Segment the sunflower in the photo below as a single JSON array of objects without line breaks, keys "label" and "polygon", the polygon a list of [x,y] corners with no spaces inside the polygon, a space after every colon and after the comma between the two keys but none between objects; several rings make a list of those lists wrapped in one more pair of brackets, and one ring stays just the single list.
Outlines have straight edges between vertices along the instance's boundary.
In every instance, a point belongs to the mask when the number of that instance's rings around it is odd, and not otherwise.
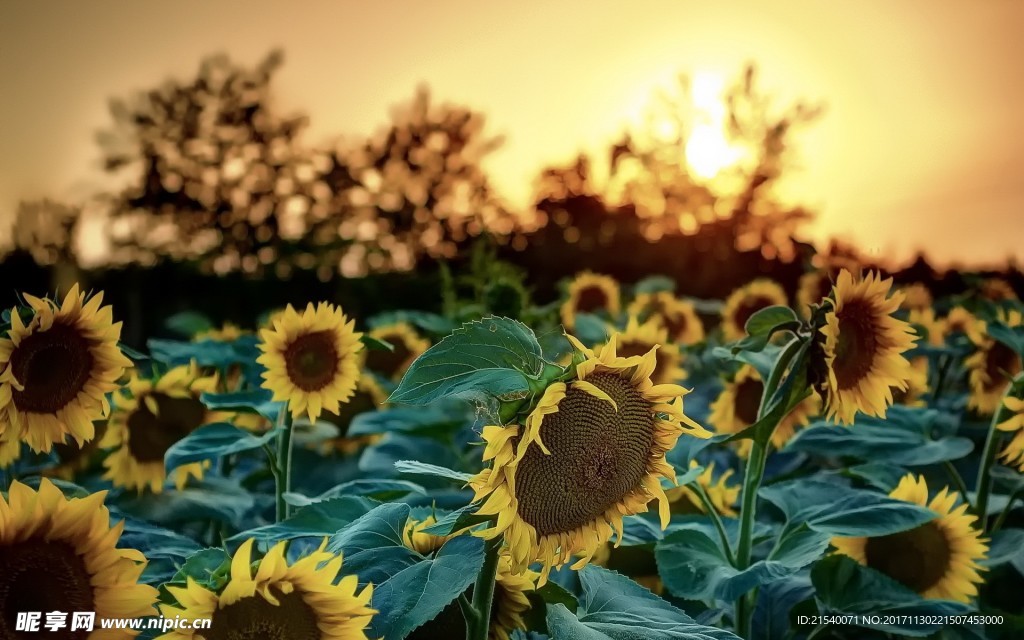
[{"label": "sunflower", "polygon": [[1024,473],[1024,398],[1007,397],[1004,404],[1008,410],[1014,412],[1014,415],[996,426],[998,430],[1014,434],[1010,443],[1006,446],[999,456],[1009,465],[1015,466]]},{"label": "sunflower", "polygon": [[15,438],[7,440],[0,439],[0,469],[4,469],[10,466],[20,458],[22,446],[21,441]]},{"label": "sunflower", "polygon": [[338,414],[340,403],[348,401],[355,389],[360,375],[359,352],[364,347],[360,340],[362,335],[354,330],[354,321],[348,321],[340,308],[322,301],[316,308],[310,303],[301,315],[290,305],[273,319],[273,329],[262,329],[259,347],[262,353],[256,360],[265,367],[263,387],[273,392],[273,401],[286,401],[294,418],[305,412],[311,422],[316,420],[324,409]]},{"label": "sunflower", "polygon": [[233,342],[246,335],[251,332],[242,329],[233,323],[228,322],[223,324],[220,328],[213,328],[196,333],[192,338],[194,342],[208,340],[218,342]]},{"label": "sunflower", "polygon": [[22,439],[36,452],[49,452],[55,443],[63,443],[68,434],[80,445],[94,438],[94,421],[105,418],[110,409],[106,394],[118,388],[117,381],[131,364],[118,347],[121,323],[113,323],[111,306],[101,307],[102,293],[87,298],[75,284],[60,304],[24,294],[33,314],[28,323],[24,324],[16,307],[12,312],[8,339],[0,338],[0,440]]},{"label": "sunflower", "polygon": [[376,350],[365,350],[365,367],[370,370],[392,380],[398,381],[415,359],[430,347],[430,341],[420,336],[412,326],[404,322],[397,322],[372,329],[367,333],[370,337],[388,342],[394,346],[394,351]]},{"label": "sunflower", "polygon": [[989,278],[983,282],[980,288],[981,296],[985,299],[996,302],[1017,299],[1017,295],[1014,289],[1010,283],[1004,279],[1000,278]]},{"label": "sunflower", "polygon": [[821,303],[821,301],[830,295],[833,284],[832,279],[827,271],[817,270],[803,274],[799,279],[798,287],[796,295],[798,313],[806,319],[810,317],[810,307]]},{"label": "sunflower", "polygon": [[917,356],[910,360],[911,367],[906,390],[897,390],[893,395],[893,403],[909,406],[926,406],[923,396],[929,391],[928,379],[929,363],[927,356]]},{"label": "sunflower", "polygon": [[[992,414],[997,409],[1008,381],[1022,371],[1021,358],[1013,349],[989,337],[986,330],[987,324],[979,320],[968,334],[976,349],[975,353],[965,360],[970,388],[968,406],[980,414]],[[1024,322],[1021,312],[1012,309],[1009,313],[1001,311],[999,317],[1001,322],[1011,327],[1021,326]]]},{"label": "sunflower", "polygon": [[682,356],[678,347],[672,344],[666,344],[668,340],[667,330],[653,319],[640,324],[635,316],[631,316],[625,329],[618,334],[618,355],[625,358],[644,355],[656,348],[656,367],[651,377],[654,383],[668,383],[685,379],[688,374],[680,367]]},{"label": "sunflower", "polygon": [[903,295],[903,299],[900,305],[901,309],[910,311],[927,309],[932,307],[933,301],[933,297],[930,290],[923,284],[919,283],[914,283],[898,288]]},{"label": "sunflower", "polygon": [[161,636],[157,640],[262,640],[266,638],[287,638],[291,640],[366,640],[365,630],[376,611],[370,608],[372,586],[367,586],[358,594],[358,577],[347,575],[335,584],[342,566],[342,557],[325,551],[326,539],[319,549],[289,565],[286,556],[286,541],[279,542],[268,551],[253,575],[251,559],[253,540],[249,539],[239,547],[232,559],[229,580],[220,593],[212,592],[189,577],[186,587],[166,587],[180,606],[160,605],[162,616],[169,618],[179,617],[190,620],[211,619],[210,629],[177,629]]},{"label": "sunflower", "polygon": [[339,435],[325,442],[324,453],[334,451],[345,454],[352,454],[361,450],[366,446],[380,440],[382,436],[377,434],[349,437],[347,433],[353,419],[360,414],[377,410],[386,406],[387,394],[373,375],[364,372],[360,377],[352,397],[346,402],[341,404],[337,413],[326,411],[322,414],[322,419],[336,427],[339,431]]},{"label": "sunflower", "polygon": [[[112,481],[115,486],[124,487],[141,492],[147,488],[154,493],[161,493],[167,476],[164,461],[165,454],[171,446],[199,427],[217,421],[228,414],[210,412],[200,400],[201,394],[216,391],[218,384],[217,375],[203,377],[194,363],[189,365],[176,367],[155,379],[147,379],[134,376],[115,403],[101,447],[115,450],[102,462],[107,469],[104,478]],[[173,471],[174,484],[180,491],[191,476],[201,480],[207,464],[197,462],[180,466]]]},{"label": "sunflower", "polygon": [[655,319],[665,327],[672,342],[684,345],[692,345],[702,341],[705,336],[703,325],[692,302],[676,298],[672,293],[664,291],[638,294],[626,309],[628,314],[646,320]]},{"label": "sunflower", "polygon": [[[123,522],[111,527],[109,510],[104,506],[105,490],[85,497],[68,499],[49,480],[43,478],[37,491],[17,481],[13,482],[6,498],[0,494],[0,593],[0,638],[22,638],[28,635],[14,630],[17,613],[31,611],[95,612],[97,619],[132,618],[154,615],[158,594],[155,588],[137,583],[146,565],[146,558],[134,549],[118,549],[116,545],[124,526]],[[94,638],[125,639],[137,635],[129,631],[96,631],[88,636]],[[62,635],[60,637],[86,637],[83,633]]]},{"label": "sunflower", "polygon": [[925,330],[926,336],[918,336],[927,339],[928,344],[935,346],[941,346],[945,343],[946,323],[942,319],[938,319],[933,309],[929,307],[925,309],[913,309],[909,311],[908,320],[911,324],[920,326]]},{"label": "sunflower", "polygon": [[443,544],[458,534],[446,535],[437,535],[424,532],[425,529],[436,524],[436,518],[432,515],[420,520],[410,517],[407,521],[402,533],[402,540],[406,547],[415,551],[422,555],[427,556],[439,550]]},{"label": "sunflower", "polygon": [[755,280],[740,288],[733,291],[725,301],[721,312],[722,318],[721,324],[724,339],[729,342],[741,339],[746,335],[745,325],[748,319],[755,313],[760,310],[771,306],[788,304],[785,292],[780,285],[771,280],[762,278]]},{"label": "sunflower", "polygon": [[988,548],[979,531],[972,527],[977,517],[966,514],[967,503],[956,507],[958,493],[943,489],[929,503],[929,491],[924,477],[907,474],[889,495],[896,499],[927,507],[937,514],[936,519],[909,530],[878,537],[832,538],[832,544],[839,553],[845,555],[896,580],[926,598],[944,599],[966,602],[977,593],[977,585],[984,581],[978,573],[982,568],[979,563],[985,558]]},{"label": "sunflower", "polygon": [[652,499],[659,499],[662,525],[667,526],[669,515],[668,502],[661,484],[661,477],[674,481],[675,473],[664,457],[683,433],[705,438],[712,435],[683,414],[682,397],[688,390],[673,384],[656,385],[650,380],[656,366],[656,348],[641,356],[623,358],[616,354],[617,335],[597,353],[583,347],[572,335],[568,338],[585,359],[576,366],[575,381],[550,383],[523,425],[485,426],[483,459],[493,463],[470,480],[476,499],[483,501],[478,514],[498,517],[488,528],[474,533],[488,539],[505,534],[514,573],[519,576],[533,561],[543,563],[540,584],[544,583],[550,570],[580,556],[574,567],[581,568],[614,531],[621,536],[623,516],[644,512]]},{"label": "sunflower", "polygon": [[887,406],[892,403],[892,388],[906,391],[911,373],[910,363],[902,354],[914,346],[914,332],[911,325],[892,316],[902,302],[902,294],[896,293],[887,298],[893,280],[882,280],[877,274],[869,273],[865,278],[855,280],[848,270],[840,273],[830,302],[833,309],[826,314],[826,324],[820,331],[825,340],[820,345],[824,375],[818,386],[825,400],[828,417],[845,424],[851,423],[858,410],[871,416],[884,417]]},{"label": "sunflower", "polygon": [[[72,440],[61,444],[55,444],[53,450],[56,455],[58,462],[56,466],[43,472],[46,476],[59,478],[68,481],[73,480],[76,474],[83,471],[89,467],[95,453],[100,450],[100,443],[104,440],[108,424],[107,420],[95,422],[96,433],[94,439],[80,446]],[[2,454],[0,454],[0,466],[2,466]]]},{"label": "sunflower", "polygon": [[958,306],[953,308],[943,320],[943,331],[945,338],[955,334],[969,334],[979,321],[966,309]]},{"label": "sunflower", "polygon": [[577,313],[596,313],[603,310],[614,316],[620,312],[620,290],[618,282],[612,277],[586,271],[577,275],[570,284],[568,290],[568,299],[560,306],[560,315],[562,323],[566,328],[571,329],[575,326],[575,321]]},{"label": "sunflower", "polygon": [[[716,478],[714,472],[714,463],[710,462],[694,481],[703,489],[718,513],[732,518],[737,516],[734,506],[738,501],[740,490],[739,485],[729,485],[728,481],[733,474],[733,469],[728,469]],[[706,509],[698,494],[687,485],[680,485],[669,489],[666,494],[671,504],[671,512],[676,513],[705,513]],[[690,469],[700,466],[696,460],[690,460]]]},{"label": "sunflower", "polygon": [[[749,365],[743,365],[732,380],[727,382],[715,401],[711,404],[708,422],[718,433],[727,434],[738,433],[757,422],[764,387],[759,372]],[[798,428],[807,425],[812,417],[818,413],[820,403],[815,396],[811,395],[791,410],[779,423],[772,435],[771,442],[777,448],[781,449],[793,436]],[[753,442],[746,439],[737,442],[737,450],[740,456],[747,457]]]}]

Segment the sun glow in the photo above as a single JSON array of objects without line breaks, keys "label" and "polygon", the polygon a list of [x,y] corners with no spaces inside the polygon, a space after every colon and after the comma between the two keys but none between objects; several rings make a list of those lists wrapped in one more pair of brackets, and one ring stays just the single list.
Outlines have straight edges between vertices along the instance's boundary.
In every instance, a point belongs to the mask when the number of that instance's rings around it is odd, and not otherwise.
[{"label": "sun glow", "polygon": [[685,158],[690,169],[697,177],[708,180],[714,178],[725,169],[739,163],[746,154],[746,150],[741,146],[729,140],[726,134],[727,109],[722,97],[724,86],[724,81],[721,76],[704,73],[699,73],[694,76],[691,87],[691,95],[692,105],[695,111],[695,123],[689,133],[685,148]]}]

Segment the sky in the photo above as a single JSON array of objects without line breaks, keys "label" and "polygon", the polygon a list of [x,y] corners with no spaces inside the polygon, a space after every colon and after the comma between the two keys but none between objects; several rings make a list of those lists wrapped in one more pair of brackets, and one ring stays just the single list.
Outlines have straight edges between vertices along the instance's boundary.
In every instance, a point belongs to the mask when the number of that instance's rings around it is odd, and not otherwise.
[{"label": "sky", "polygon": [[80,201],[109,183],[100,168],[95,133],[109,123],[108,99],[154,86],[167,77],[191,78],[204,55],[223,51],[244,64],[255,63],[273,47],[282,47],[287,59],[275,82],[279,106],[311,116],[306,142],[368,134],[386,122],[389,106],[410,99],[417,84],[428,83],[435,97],[468,105],[487,114],[489,132],[506,136],[506,143],[486,163],[496,185],[513,204],[524,204],[541,167],[569,161],[580,151],[600,152],[632,122],[638,122],[654,88],[670,86],[679,72],[729,79],[749,60],[759,64],[763,87],[777,96],[780,106],[799,96],[826,104],[825,116],[798,138],[801,166],[785,186],[787,194],[818,212],[806,235],[820,243],[835,235],[856,242],[867,254],[902,261],[921,249],[942,263],[985,265],[1024,255],[1024,52],[1024,3],[1016,0],[865,0],[850,2],[736,0],[497,2],[462,0],[290,3],[253,0],[115,2],[108,0],[7,0],[0,5],[0,234],[20,200],[46,196]]}]

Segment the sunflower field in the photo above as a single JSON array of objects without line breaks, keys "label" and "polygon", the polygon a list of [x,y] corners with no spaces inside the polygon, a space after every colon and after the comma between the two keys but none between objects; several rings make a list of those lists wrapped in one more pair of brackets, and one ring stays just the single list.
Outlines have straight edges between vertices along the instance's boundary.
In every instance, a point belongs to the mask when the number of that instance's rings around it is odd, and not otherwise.
[{"label": "sunflower field", "polygon": [[[215,324],[196,311],[166,318],[177,339],[150,338],[142,351],[121,343],[121,311],[78,285],[64,292],[24,291],[0,321],[0,640],[31,638],[204,640],[461,640],[620,640],[874,638],[1022,638],[1024,630],[1024,307],[1004,281],[983,280],[963,295],[934,299],[928,291],[849,264],[807,272],[793,300],[771,279],[755,279],[722,300],[687,299],[662,275],[628,283],[586,271],[562,283],[560,299],[537,306],[520,280],[503,276],[471,298],[450,291],[441,314],[410,309],[357,318],[330,300],[267,310],[245,326]],[[47,624],[59,612],[93,612],[96,630]],[[161,620],[157,626],[100,627],[113,620]],[[25,625],[31,612],[41,614],[35,632]]]}]

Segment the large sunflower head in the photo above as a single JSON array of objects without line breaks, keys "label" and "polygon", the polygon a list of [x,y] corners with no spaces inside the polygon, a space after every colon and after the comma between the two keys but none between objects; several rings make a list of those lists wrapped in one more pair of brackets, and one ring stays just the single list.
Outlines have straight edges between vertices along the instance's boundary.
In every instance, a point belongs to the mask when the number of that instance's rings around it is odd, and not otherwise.
[{"label": "large sunflower head", "polygon": [[354,321],[348,321],[340,308],[322,301],[316,308],[311,302],[300,315],[290,304],[284,312],[274,317],[272,329],[262,329],[259,347],[263,354],[256,360],[265,367],[263,387],[273,392],[273,401],[286,401],[294,418],[304,413],[314,422],[324,409],[338,414],[340,403],[347,401],[354,392],[360,373],[361,333],[354,331]]},{"label": "large sunflower head", "polygon": [[[6,498],[0,495],[0,590],[0,637],[15,639],[29,636],[14,630],[18,612],[95,612],[97,619],[132,618],[153,615],[158,593],[154,588],[137,583],[146,563],[144,556],[136,550],[117,548],[117,542],[123,529],[123,522],[111,527],[109,510],[104,506],[105,492],[95,493],[83,498],[68,499],[47,479],[42,479],[38,491],[16,481],[11,486]],[[134,637],[137,633],[108,631],[102,638],[121,639]],[[85,638],[84,633],[59,636],[69,638]],[[100,631],[89,635],[101,638]]]},{"label": "large sunflower head", "polygon": [[179,606],[161,605],[163,617],[197,620],[211,619],[210,629],[178,629],[160,636],[159,640],[181,640],[185,638],[200,640],[366,640],[365,630],[375,612],[370,606],[372,585],[358,592],[358,577],[351,574],[338,580],[342,564],[342,557],[323,550],[326,542],[318,549],[289,565],[286,555],[286,541],[278,543],[259,561],[254,573],[251,559],[253,543],[251,538],[241,546],[232,558],[229,581],[218,594],[188,578],[187,587],[167,587]]},{"label": "large sunflower head", "polygon": [[754,280],[742,287],[732,292],[725,301],[722,310],[722,325],[723,336],[726,341],[734,341],[743,338],[746,334],[745,326],[748,319],[755,313],[760,310],[771,306],[787,304],[787,298],[784,290],[779,284],[771,280],[762,278]]},{"label": "large sunflower head", "polygon": [[618,333],[617,342],[617,354],[624,358],[643,356],[655,349],[656,367],[651,377],[655,383],[675,382],[686,378],[687,374],[681,367],[682,355],[676,345],[668,343],[667,330],[653,318],[641,324],[635,316],[630,316],[625,329]]},{"label": "large sunflower head", "polygon": [[[111,480],[115,486],[125,487],[141,492],[147,488],[154,493],[161,493],[167,476],[163,457],[171,446],[199,427],[218,420],[222,414],[210,412],[200,400],[201,394],[217,391],[218,380],[216,375],[202,376],[195,364],[173,368],[155,379],[141,378],[135,375],[115,403],[101,447],[114,449],[103,462],[107,470],[103,478]],[[191,463],[177,468],[173,473],[175,487],[182,489],[190,477],[202,478],[205,464]]]},{"label": "large sunflower head", "polygon": [[[732,380],[725,383],[723,389],[711,406],[711,412],[708,418],[709,425],[718,433],[727,434],[739,433],[757,421],[764,386],[759,373],[749,365],[743,365]],[[812,395],[800,403],[781,420],[773,433],[771,441],[776,448],[781,448],[791,439],[799,427],[806,426],[819,409],[817,397]],[[744,458],[749,454],[752,445],[750,440],[738,440],[737,451]]]},{"label": "large sunflower head", "polygon": [[[1002,343],[988,337],[985,322],[978,321],[968,335],[976,348],[975,353],[965,360],[970,388],[968,406],[980,414],[993,414],[998,407],[1009,380],[1022,371],[1021,358],[1014,350]],[[1001,311],[999,317],[1002,323],[1012,327],[1021,326],[1024,322],[1021,312],[1014,310],[1009,312]]]},{"label": "large sunflower head", "polygon": [[365,368],[393,380],[399,380],[415,359],[430,347],[430,342],[418,334],[414,327],[405,322],[397,322],[374,328],[367,333],[370,337],[385,341],[393,345],[394,351],[376,350],[365,350]]},{"label": "large sunflower head", "polygon": [[926,598],[944,599],[967,602],[977,594],[977,585],[983,582],[980,563],[986,556],[988,548],[979,531],[973,527],[977,517],[967,514],[967,504],[956,505],[959,495],[944,488],[929,503],[929,492],[925,479],[908,474],[889,495],[893,498],[927,507],[937,514],[936,519],[909,530],[878,537],[833,538],[832,543],[838,552],[882,573],[899,582]]},{"label": "large sunflower head", "polygon": [[803,274],[799,279],[798,287],[796,295],[797,303],[797,310],[805,319],[810,317],[810,306],[821,304],[821,301],[830,295],[833,285],[832,278],[827,270],[815,270]]},{"label": "large sunflower head", "polygon": [[817,385],[823,396],[829,417],[845,424],[851,423],[857,411],[873,416],[884,417],[886,409],[893,402],[892,389],[906,390],[911,373],[910,363],[902,354],[913,347],[915,334],[911,325],[893,316],[903,297],[898,293],[888,297],[892,281],[872,273],[855,280],[848,270],[839,275],[821,333],[824,342],[820,346],[821,362],[817,363],[821,379]]},{"label": "large sunflower head", "polygon": [[704,339],[705,334],[703,325],[692,302],[676,298],[672,293],[664,291],[649,293],[639,293],[627,308],[628,315],[644,320],[656,320],[665,327],[670,341],[684,345],[696,344]]},{"label": "large sunflower head", "polygon": [[667,525],[670,509],[660,479],[674,480],[676,474],[664,457],[683,433],[706,438],[711,434],[684,415],[681,405],[686,389],[672,384],[655,385],[650,378],[656,366],[656,348],[644,355],[625,358],[616,353],[617,335],[596,354],[569,336],[584,358],[576,367],[574,381],[551,383],[522,425],[484,427],[484,460],[493,462],[470,481],[478,500],[483,500],[478,514],[497,517],[497,521],[477,534],[489,539],[505,534],[514,573],[521,574],[533,561],[543,563],[542,584],[552,567],[564,565],[577,555],[581,559],[573,566],[582,567],[613,532],[622,533],[622,517],[646,511],[651,500],[657,498],[663,525]]},{"label": "large sunflower head", "polygon": [[[717,512],[722,515],[729,517],[736,517],[737,513],[734,508],[739,498],[740,488],[738,484],[728,484],[729,480],[733,474],[733,469],[728,469],[716,477],[714,463],[710,462],[702,471],[695,481],[705,492]],[[682,485],[668,489],[666,493],[671,505],[671,512],[676,513],[705,513],[706,509],[703,502],[695,491],[689,485]],[[700,466],[696,460],[690,460],[690,469]]]},{"label": "large sunflower head", "polygon": [[899,288],[899,292],[903,294],[903,298],[900,304],[900,309],[912,311],[931,308],[934,300],[931,291],[924,284],[918,283],[913,283]]},{"label": "large sunflower head", "polygon": [[6,440],[21,439],[37,452],[49,452],[55,443],[63,443],[68,435],[81,444],[94,438],[93,421],[105,418],[110,409],[106,394],[118,388],[117,381],[131,364],[118,347],[121,323],[113,323],[111,306],[101,306],[102,293],[88,298],[75,284],[59,306],[55,301],[24,295],[33,315],[26,325],[15,307],[11,314],[11,327],[6,338],[0,338],[0,437]]},{"label": "large sunflower head", "polygon": [[333,451],[345,454],[352,454],[362,450],[366,446],[380,440],[380,434],[349,436],[348,431],[354,418],[360,414],[377,410],[387,406],[387,393],[373,375],[364,372],[360,377],[353,394],[347,402],[341,404],[337,413],[326,411],[322,414],[322,419],[336,427],[339,431],[338,436],[326,441],[325,453]]},{"label": "large sunflower head", "polygon": [[1006,464],[1017,467],[1020,471],[1024,473],[1024,398],[1006,397],[1005,402],[1006,409],[1014,413],[1008,419],[998,424],[997,429],[1012,435],[1011,441],[1006,445],[999,456]]},{"label": "large sunflower head", "polygon": [[596,313],[600,311],[606,311],[612,315],[619,313],[621,304],[619,284],[614,278],[586,271],[578,274],[570,284],[568,290],[568,297],[560,308],[560,315],[562,323],[565,327],[570,329],[575,326],[576,313]]}]

